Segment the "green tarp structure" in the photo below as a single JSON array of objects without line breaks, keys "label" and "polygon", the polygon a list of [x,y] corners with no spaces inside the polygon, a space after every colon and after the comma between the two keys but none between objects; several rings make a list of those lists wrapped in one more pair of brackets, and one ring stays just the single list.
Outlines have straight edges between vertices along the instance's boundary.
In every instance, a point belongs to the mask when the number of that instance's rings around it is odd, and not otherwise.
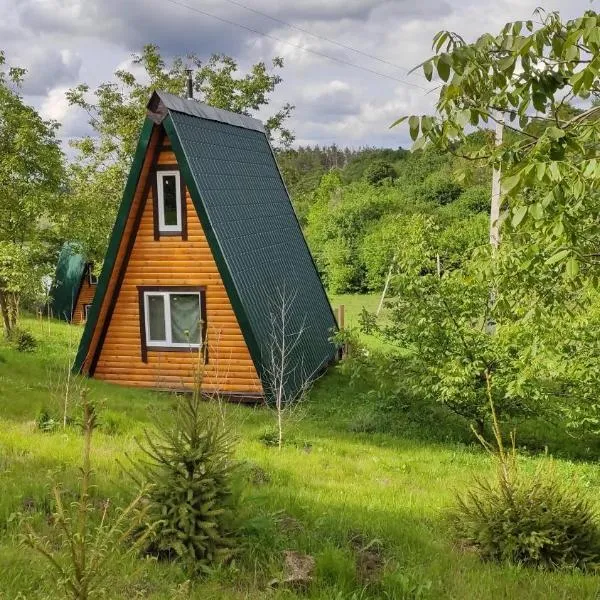
[{"label": "green tarp structure", "polygon": [[123,199],[99,280],[98,288],[74,366],[79,371],[85,358],[108,283],[113,273],[113,266],[129,213],[153,128],[162,126],[171,142],[180,169],[212,251],[258,373],[268,394],[268,373],[273,345],[273,332],[280,329],[281,298],[285,298],[286,310],[285,336],[288,350],[285,385],[291,395],[296,392],[307,378],[312,378],[336,358],[336,348],[330,338],[337,326],[333,312],[295,214],[267,136],[261,122],[250,117],[214,108],[191,99],[183,99],[164,92],[154,92],[148,105],[149,115],[143,128]]},{"label": "green tarp structure", "polygon": [[83,277],[86,269],[86,260],[76,244],[65,242],[60,253],[56,269],[55,276],[50,292],[50,309],[55,317],[69,322],[71,321],[75,303],[78,296]]}]

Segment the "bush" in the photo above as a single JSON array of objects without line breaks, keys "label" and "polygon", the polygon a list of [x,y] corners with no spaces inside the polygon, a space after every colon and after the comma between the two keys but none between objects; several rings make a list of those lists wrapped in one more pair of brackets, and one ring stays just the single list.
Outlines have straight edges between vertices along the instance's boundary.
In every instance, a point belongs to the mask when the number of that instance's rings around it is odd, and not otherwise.
[{"label": "bush", "polygon": [[482,480],[476,481],[475,486],[461,499],[454,520],[455,527],[461,541],[476,550],[483,559],[508,562],[547,569],[578,568],[582,569],[597,568],[600,563],[600,532],[596,514],[589,503],[574,487],[565,485],[547,473],[539,472],[533,479],[520,475],[511,480],[501,480],[495,483]]},{"label": "bush", "polygon": [[32,352],[36,350],[38,343],[35,337],[27,330],[19,328],[14,328],[10,334],[10,339],[11,343],[16,350],[20,352]]},{"label": "bush", "polygon": [[136,464],[136,470],[150,485],[147,522],[153,529],[153,535],[146,549],[148,553],[160,558],[182,560],[191,574],[208,573],[212,565],[231,556],[233,552],[233,500],[232,473],[234,469],[232,436],[217,415],[208,415],[201,410],[202,404],[199,394],[179,397],[175,423],[169,427],[157,424],[158,432],[145,432],[145,440],[139,445],[147,458]]},{"label": "bush", "polygon": [[[563,483],[544,465],[532,476],[523,473],[518,469],[514,440],[512,451],[505,452],[496,416],[492,406],[494,432],[497,448],[493,451],[498,460],[498,475],[495,481],[476,479],[475,484],[463,497],[459,497],[458,504],[452,520],[458,538],[463,545],[475,549],[483,560],[498,561],[551,570],[558,569],[573,569],[590,570],[600,567],[600,529],[596,512],[588,501],[574,485]],[[479,437],[489,451],[493,447]]]},{"label": "bush", "polygon": [[397,174],[392,164],[384,160],[373,160],[366,169],[364,174],[366,181],[373,185],[379,184],[381,182],[385,179],[392,179],[396,178]]},{"label": "bush", "polygon": [[39,430],[46,433],[53,432],[58,428],[59,424],[59,420],[52,415],[48,409],[44,408],[41,409],[36,418],[36,425]]},{"label": "bush", "polygon": [[456,183],[446,174],[440,172],[430,175],[422,185],[421,190],[421,196],[423,200],[443,206],[455,201],[463,192],[462,186]]}]

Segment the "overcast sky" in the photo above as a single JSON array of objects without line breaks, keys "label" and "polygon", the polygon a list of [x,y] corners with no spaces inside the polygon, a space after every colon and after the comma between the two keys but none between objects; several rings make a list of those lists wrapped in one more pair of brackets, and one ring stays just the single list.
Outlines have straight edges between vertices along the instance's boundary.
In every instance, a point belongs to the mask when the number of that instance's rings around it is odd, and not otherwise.
[{"label": "overcast sky", "polygon": [[[497,32],[506,21],[530,18],[537,6],[560,11],[565,19],[577,16],[590,7],[590,0],[0,0],[0,48],[5,51],[8,64],[23,66],[29,70],[25,91],[27,101],[39,108],[44,116],[62,122],[61,136],[66,139],[87,133],[86,115],[66,104],[65,90],[83,81],[93,86],[111,79],[115,69],[129,64],[131,55],[147,43],[158,44],[165,56],[196,54],[204,58],[213,53],[226,53],[236,58],[243,67],[277,56],[284,57],[283,81],[271,101],[273,108],[289,102],[297,106],[291,124],[299,144],[373,145],[394,147],[409,145],[405,129],[388,127],[401,114],[430,112],[435,95],[427,92],[432,86],[419,74],[406,75],[408,70],[431,54],[431,37],[441,29],[455,30],[469,40],[484,32]],[[197,12],[194,8],[272,36],[265,37]],[[318,38],[285,25],[282,21],[322,37]],[[365,54],[327,42],[325,37]],[[246,9],[243,5],[272,17],[278,22]],[[329,60],[317,54],[325,54],[340,61]],[[366,71],[343,64],[354,63]],[[379,57],[379,61],[364,55]]]}]

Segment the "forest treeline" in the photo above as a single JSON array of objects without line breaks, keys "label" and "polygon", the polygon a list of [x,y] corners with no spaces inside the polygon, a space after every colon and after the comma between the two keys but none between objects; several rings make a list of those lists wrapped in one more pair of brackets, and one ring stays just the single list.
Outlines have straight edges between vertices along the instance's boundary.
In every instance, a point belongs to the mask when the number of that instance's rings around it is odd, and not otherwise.
[{"label": "forest treeline", "polygon": [[[491,170],[470,165],[450,152],[441,152],[433,148],[413,153],[402,148],[394,149],[372,148],[351,149],[332,146],[326,147],[302,147],[278,152],[279,164],[310,247],[327,288],[334,293],[360,293],[380,291],[390,270],[397,259],[397,248],[406,237],[407,231],[416,216],[427,217],[436,231],[436,249],[441,270],[460,266],[462,259],[471,249],[486,242],[491,188]],[[480,144],[482,133],[471,135],[470,144]]]}]

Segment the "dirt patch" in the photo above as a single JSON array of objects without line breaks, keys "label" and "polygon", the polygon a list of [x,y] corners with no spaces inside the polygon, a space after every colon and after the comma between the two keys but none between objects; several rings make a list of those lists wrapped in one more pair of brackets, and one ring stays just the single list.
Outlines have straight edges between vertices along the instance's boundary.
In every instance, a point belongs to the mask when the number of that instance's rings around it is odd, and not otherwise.
[{"label": "dirt patch", "polygon": [[288,533],[296,533],[301,532],[304,528],[303,524],[298,520],[291,516],[283,513],[278,516],[277,521],[279,527],[283,532]]},{"label": "dirt patch", "polygon": [[357,576],[362,583],[369,583],[378,580],[385,565],[385,560],[382,545],[380,541],[376,539],[369,540],[362,534],[358,533],[351,536],[350,540],[350,544],[355,554]]},{"label": "dirt patch", "polygon": [[288,587],[298,589],[306,589],[313,580],[313,574],[315,567],[315,560],[312,556],[300,553],[296,551],[286,550],[284,553],[284,571],[282,579],[276,579],[270,582],[270,587]]}]

